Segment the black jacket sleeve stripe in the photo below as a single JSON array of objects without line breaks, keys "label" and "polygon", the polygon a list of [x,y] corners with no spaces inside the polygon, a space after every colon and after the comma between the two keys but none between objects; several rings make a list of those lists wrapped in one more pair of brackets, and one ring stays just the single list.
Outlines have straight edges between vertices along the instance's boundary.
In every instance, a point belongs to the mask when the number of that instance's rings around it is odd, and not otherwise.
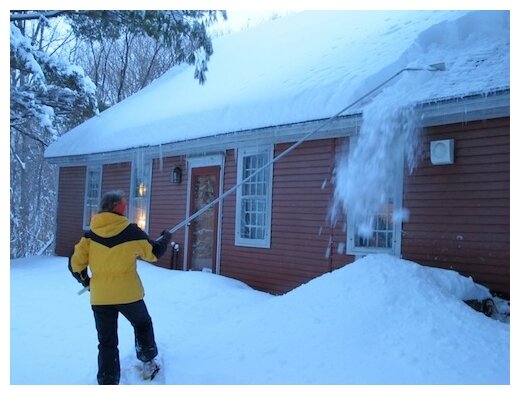
[{"label": "black jacket sleeve stripe", "polygon": [[112,248],[123,243],[138,240],[147,240],[152,246],[152,252],[156,258],[160,258],[166,251],[168,246],[168,242],[165,238],[161,238],[159,241],[155,241],[148,238],[147,234],[143,231],[135,224],[131,222],[123,231],[117,235],[107,238],[102,237],[89,230],[84,236],[94,241],[109,248]]},{"label": "black jacket sleeve stripe", "polygon": [[122,232],[114,236],[106,238],[100,236],[96,234],[92,231],[87,232],[86,237],[96,242],[109,248],[112,248],[123,243],[131,241],[142,240],[147,240],[148,238],[145,232],[138,228],[136,224],[129,224]]}]

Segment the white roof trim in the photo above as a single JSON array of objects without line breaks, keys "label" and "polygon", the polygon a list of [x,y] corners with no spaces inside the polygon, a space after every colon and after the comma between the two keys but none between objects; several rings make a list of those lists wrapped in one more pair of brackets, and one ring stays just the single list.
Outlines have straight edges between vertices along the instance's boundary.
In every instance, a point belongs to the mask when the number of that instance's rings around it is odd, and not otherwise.
[{"label": "white roof trim", "polygon": [[[65,157],[49,158],[48,162],[64,166],[78,166],[127,162],[132,160],[137,151],[147,158],[196,155],[223,152],[228,149],[245,147],[255,144],[277,144],[297,141],[328,119],[309,122],[236,132],[155,146],[95,154]],[[424,127],[504,117],[510,116],[510,92],[507,90],[483,96],[479,95],[458,99],[453,99],[430,103],[425,103],[417,107]],[[358,114],[336,119],[327,127],[317,132],[309,140],[344,137],[357,133],[362,123],[362,115]]]}]

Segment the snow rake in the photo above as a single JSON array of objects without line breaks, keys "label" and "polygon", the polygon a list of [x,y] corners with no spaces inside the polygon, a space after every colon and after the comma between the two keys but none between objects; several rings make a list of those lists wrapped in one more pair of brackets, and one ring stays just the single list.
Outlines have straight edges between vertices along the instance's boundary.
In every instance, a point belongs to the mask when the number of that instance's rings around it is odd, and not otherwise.
[{"label": "snow rake", "polygon": [[[242,185],[250,180],[264,170],[287,155],[320,130],[337,118],[346,111],[360,102],[406,71],[445,71],[446,69],[445,63],[435,63],[437,64],[432,64],[425,68],[413,67],[404,68],[347,106],[329,118],[323,121],[321,125],[308,133],[295,143],[262,167],[258,169],[240,182],[229,189],[214,200],[206,205],[190,216],[168,230],[171,234],[190,223],[194,219],[213,207],[229,195],[237,190]],[[155,241],[159,240],[164,236],[160,235]]]},{"label": "snow rake", "polygon": [[[299,140],[280,154],[267,163],[262,167],[258,169],[240,182],[233,186],[211,202],[207,204],[196,212],[174,226],[168,229],[169,233],[173,233],[187,225],[192,221],[208,210],[212,208],[228,196],[234,192],[241,186],[263,171],[267,168],[283,158],[302,144],[314,134],[322,129],[336,119],[345,112],[374,93],[406,71],[428,71],[433,72],[446,70],[446,66],[444,62],[429,65],[426,67],[407,67],[402,69],[351,103],[329,118],[325,120],[316,128],[307,133]],[[80,295],[90,289],[88,286],[77,292]],[[161,240],[164,236],[160,235],[155,241]]]}]

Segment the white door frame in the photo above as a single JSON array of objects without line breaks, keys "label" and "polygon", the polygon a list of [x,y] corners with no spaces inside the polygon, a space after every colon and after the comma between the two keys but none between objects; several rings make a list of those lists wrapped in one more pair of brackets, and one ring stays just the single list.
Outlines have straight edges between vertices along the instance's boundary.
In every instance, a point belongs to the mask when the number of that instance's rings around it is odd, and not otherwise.
[{"label": "white door frame", "polygon": [[[224,173],[225,155],[222,153],[204,156],[190,157],[187,158],[188,177],[188,181],[186,199],[186,218],[190,217],[191,187],[192,169],[195,168],[215,166],[220,167],[219,182],[219,196],[223,194],[224,180]],[[220,274],[222,228],[222,200],[218,206],[217,239],[215,274]],[[185,226],[183,265],[183,270],[186,271],[188,266],[188,259],[189,227]]]}]

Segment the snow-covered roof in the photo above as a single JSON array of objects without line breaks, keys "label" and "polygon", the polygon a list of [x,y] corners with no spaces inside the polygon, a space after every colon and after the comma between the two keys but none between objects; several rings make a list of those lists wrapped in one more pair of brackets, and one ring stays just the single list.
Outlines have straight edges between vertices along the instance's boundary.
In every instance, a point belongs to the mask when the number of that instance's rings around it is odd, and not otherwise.
[{"label": "snow-covered roof", "polygon": [[93,154],[178,142],[221,134],[328,118],[365,93],[405,67],[421,67],[440,62],[445,62],[446,72],[430,74],[410,95],[418,102],[427,102],[510,89],[510,44],[509,11],[309,11],[290,15],[245,31],[213,40],[214,52],[208,65],[207,82],[201,86],[193,77],[193,67],[176,66],[142,90],[71,130],[48,147],[44,156],[51,158]]}]

